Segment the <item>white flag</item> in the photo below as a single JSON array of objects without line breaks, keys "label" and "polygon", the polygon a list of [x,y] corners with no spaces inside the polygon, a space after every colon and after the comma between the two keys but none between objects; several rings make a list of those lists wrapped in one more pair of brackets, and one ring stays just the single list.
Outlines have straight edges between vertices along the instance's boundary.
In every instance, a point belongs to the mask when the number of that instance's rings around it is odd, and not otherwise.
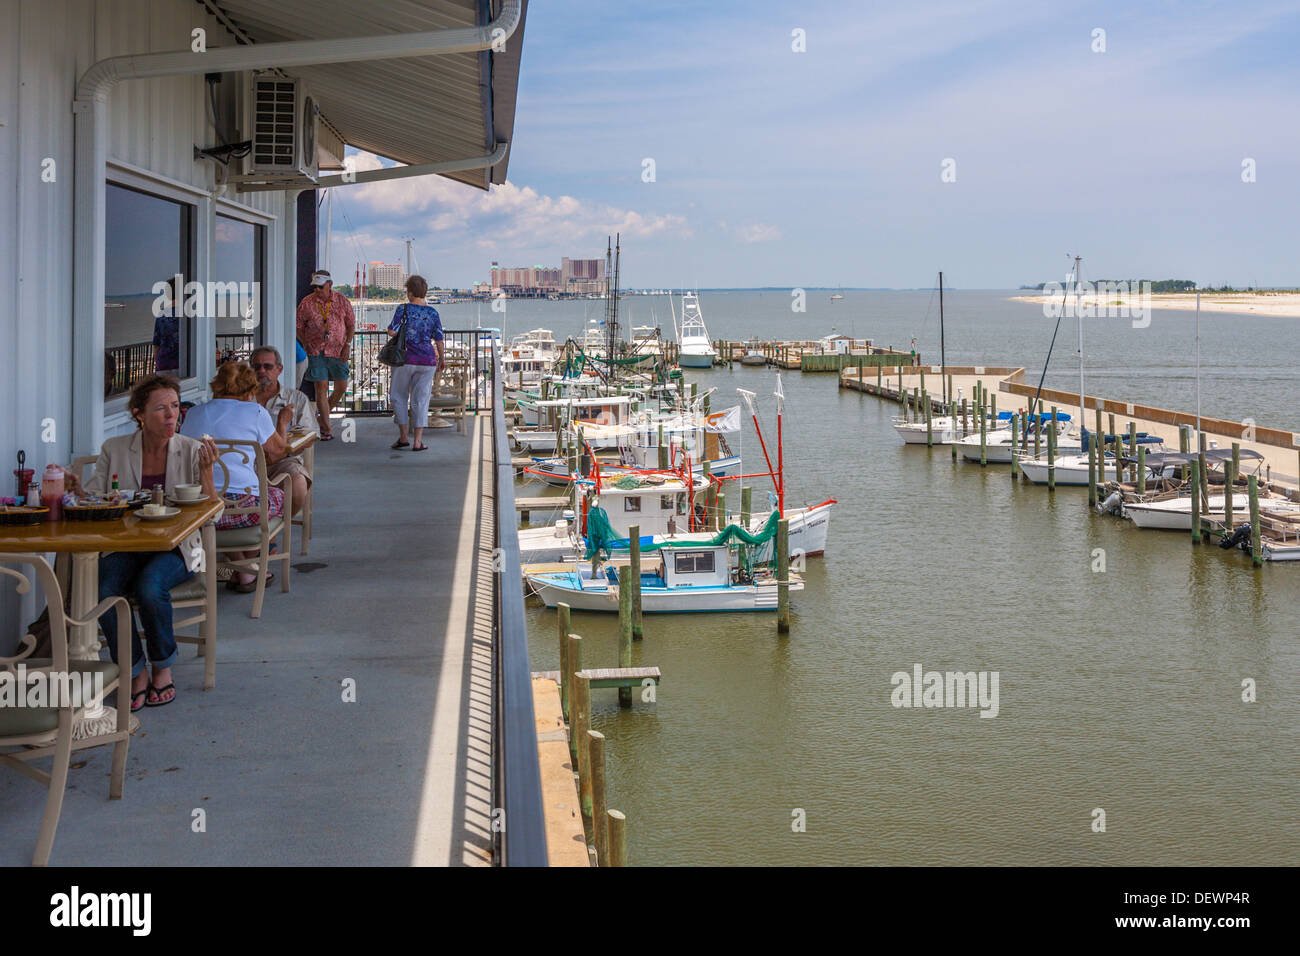
[{"label": "white flag", "polygon": [[713,433],[730,432],[737,432],[741,429],[740,410],[739,406],[734,406],[723,411],[710,414],[705,419],[705,431]]}]

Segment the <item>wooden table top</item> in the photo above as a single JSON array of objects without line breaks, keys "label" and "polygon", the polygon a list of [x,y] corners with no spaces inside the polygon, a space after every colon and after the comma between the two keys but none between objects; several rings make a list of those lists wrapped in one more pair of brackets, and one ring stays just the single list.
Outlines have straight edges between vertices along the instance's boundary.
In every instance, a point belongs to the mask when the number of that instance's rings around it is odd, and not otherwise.
[{"label": "wooden table top", "polygon": [[318,430],[310,430],[300,433],[289,432],[287,436],[286,447],[288,455],[293,456],[301,455],[305,451],[313,444],[319,440],[320,435]]},{"label": "wooden table top", "polygon": [[170,551],[213,518],[224,505],[221,500],[210,500],[206,504],[182,507],[178,515],[162,520],[146,520],[129,513],[121,519],[106,521],[59,521],[27,526],[0,526],[0,552],[59,552]]}]

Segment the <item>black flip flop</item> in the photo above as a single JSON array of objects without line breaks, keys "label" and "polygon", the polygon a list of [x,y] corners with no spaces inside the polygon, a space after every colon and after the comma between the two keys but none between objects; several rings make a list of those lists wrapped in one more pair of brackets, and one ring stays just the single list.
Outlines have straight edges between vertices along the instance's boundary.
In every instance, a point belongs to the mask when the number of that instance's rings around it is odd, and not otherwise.
[{"label": "black flip flop", "polygon": [[412,447],[412,451],[417,451],[415,452],[421,451],[428,450],[428,445],[422,445],[417,447]]},{"label": "black flip flop", "polygon": [[131,693],[130,707],[130,711],[134,713],[141,709],[147,704],[143,701],[137,706],[136,701],[137,698],[147,698],[149,686],[146,686],[146,688],[140,691]]},{"label": "black flip flop", "polygon": [[161,707],[173,702],[176,698],[174,683],[170,683],[159,688],[151,686],[145,690],[147,691],[151,689],[156,694],[160,695],[164,692],[169,689],[173,690],[173,696],[165,700],[155,701],[150,701],[146,699],[144,706],[149,707]]},{"label": "black flip flop", "polygon": [[401,448],[410,446],[410,441],[403,441],[399,440],[391,445],[390,447],[395,450]]}]

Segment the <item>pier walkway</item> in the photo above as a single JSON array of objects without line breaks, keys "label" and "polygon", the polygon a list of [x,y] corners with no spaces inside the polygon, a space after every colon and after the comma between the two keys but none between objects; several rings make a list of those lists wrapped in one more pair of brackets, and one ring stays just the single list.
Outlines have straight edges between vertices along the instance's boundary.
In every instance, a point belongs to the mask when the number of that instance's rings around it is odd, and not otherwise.
[{"label": "pier walkway", "polygon": [[[131,738],[124,799],[107,799],[111,747],[75,752],[51,865],[484,865],[493,862],[490,830],[493,674],[492,536],[493,532],[492,419],[484,415],[467,419],[467,435],[438,429],[427,432],[428,453],[389,450],[396,431],[388,419],[357,419],[355,444],[336,440],[317,449],[314,533],[308,557],[295,556],[290,594],[268,587],[262,618],[249,618],[252,596],[220,591],[216,688],[202,691],[202,660],[185,644],[173,674],[179,696],[169,706],[140,710],[141,729]],[[14,772],[0,772],[0,864],[29,865],[45,802],[45,789]],[[345,681],[355,682],[355,702],[344,701]]]}]

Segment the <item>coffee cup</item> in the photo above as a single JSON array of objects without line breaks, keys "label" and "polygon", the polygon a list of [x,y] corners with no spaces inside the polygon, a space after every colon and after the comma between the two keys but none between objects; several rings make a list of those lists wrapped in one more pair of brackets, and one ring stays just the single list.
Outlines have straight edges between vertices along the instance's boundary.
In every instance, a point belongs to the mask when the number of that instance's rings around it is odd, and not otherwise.
[{"label": "coffee cup", "polygon": [[202,486],[198,484],[178,484],[173,487],[173,497],[179,500],[194,500],[200,497],[202,493]]}]

